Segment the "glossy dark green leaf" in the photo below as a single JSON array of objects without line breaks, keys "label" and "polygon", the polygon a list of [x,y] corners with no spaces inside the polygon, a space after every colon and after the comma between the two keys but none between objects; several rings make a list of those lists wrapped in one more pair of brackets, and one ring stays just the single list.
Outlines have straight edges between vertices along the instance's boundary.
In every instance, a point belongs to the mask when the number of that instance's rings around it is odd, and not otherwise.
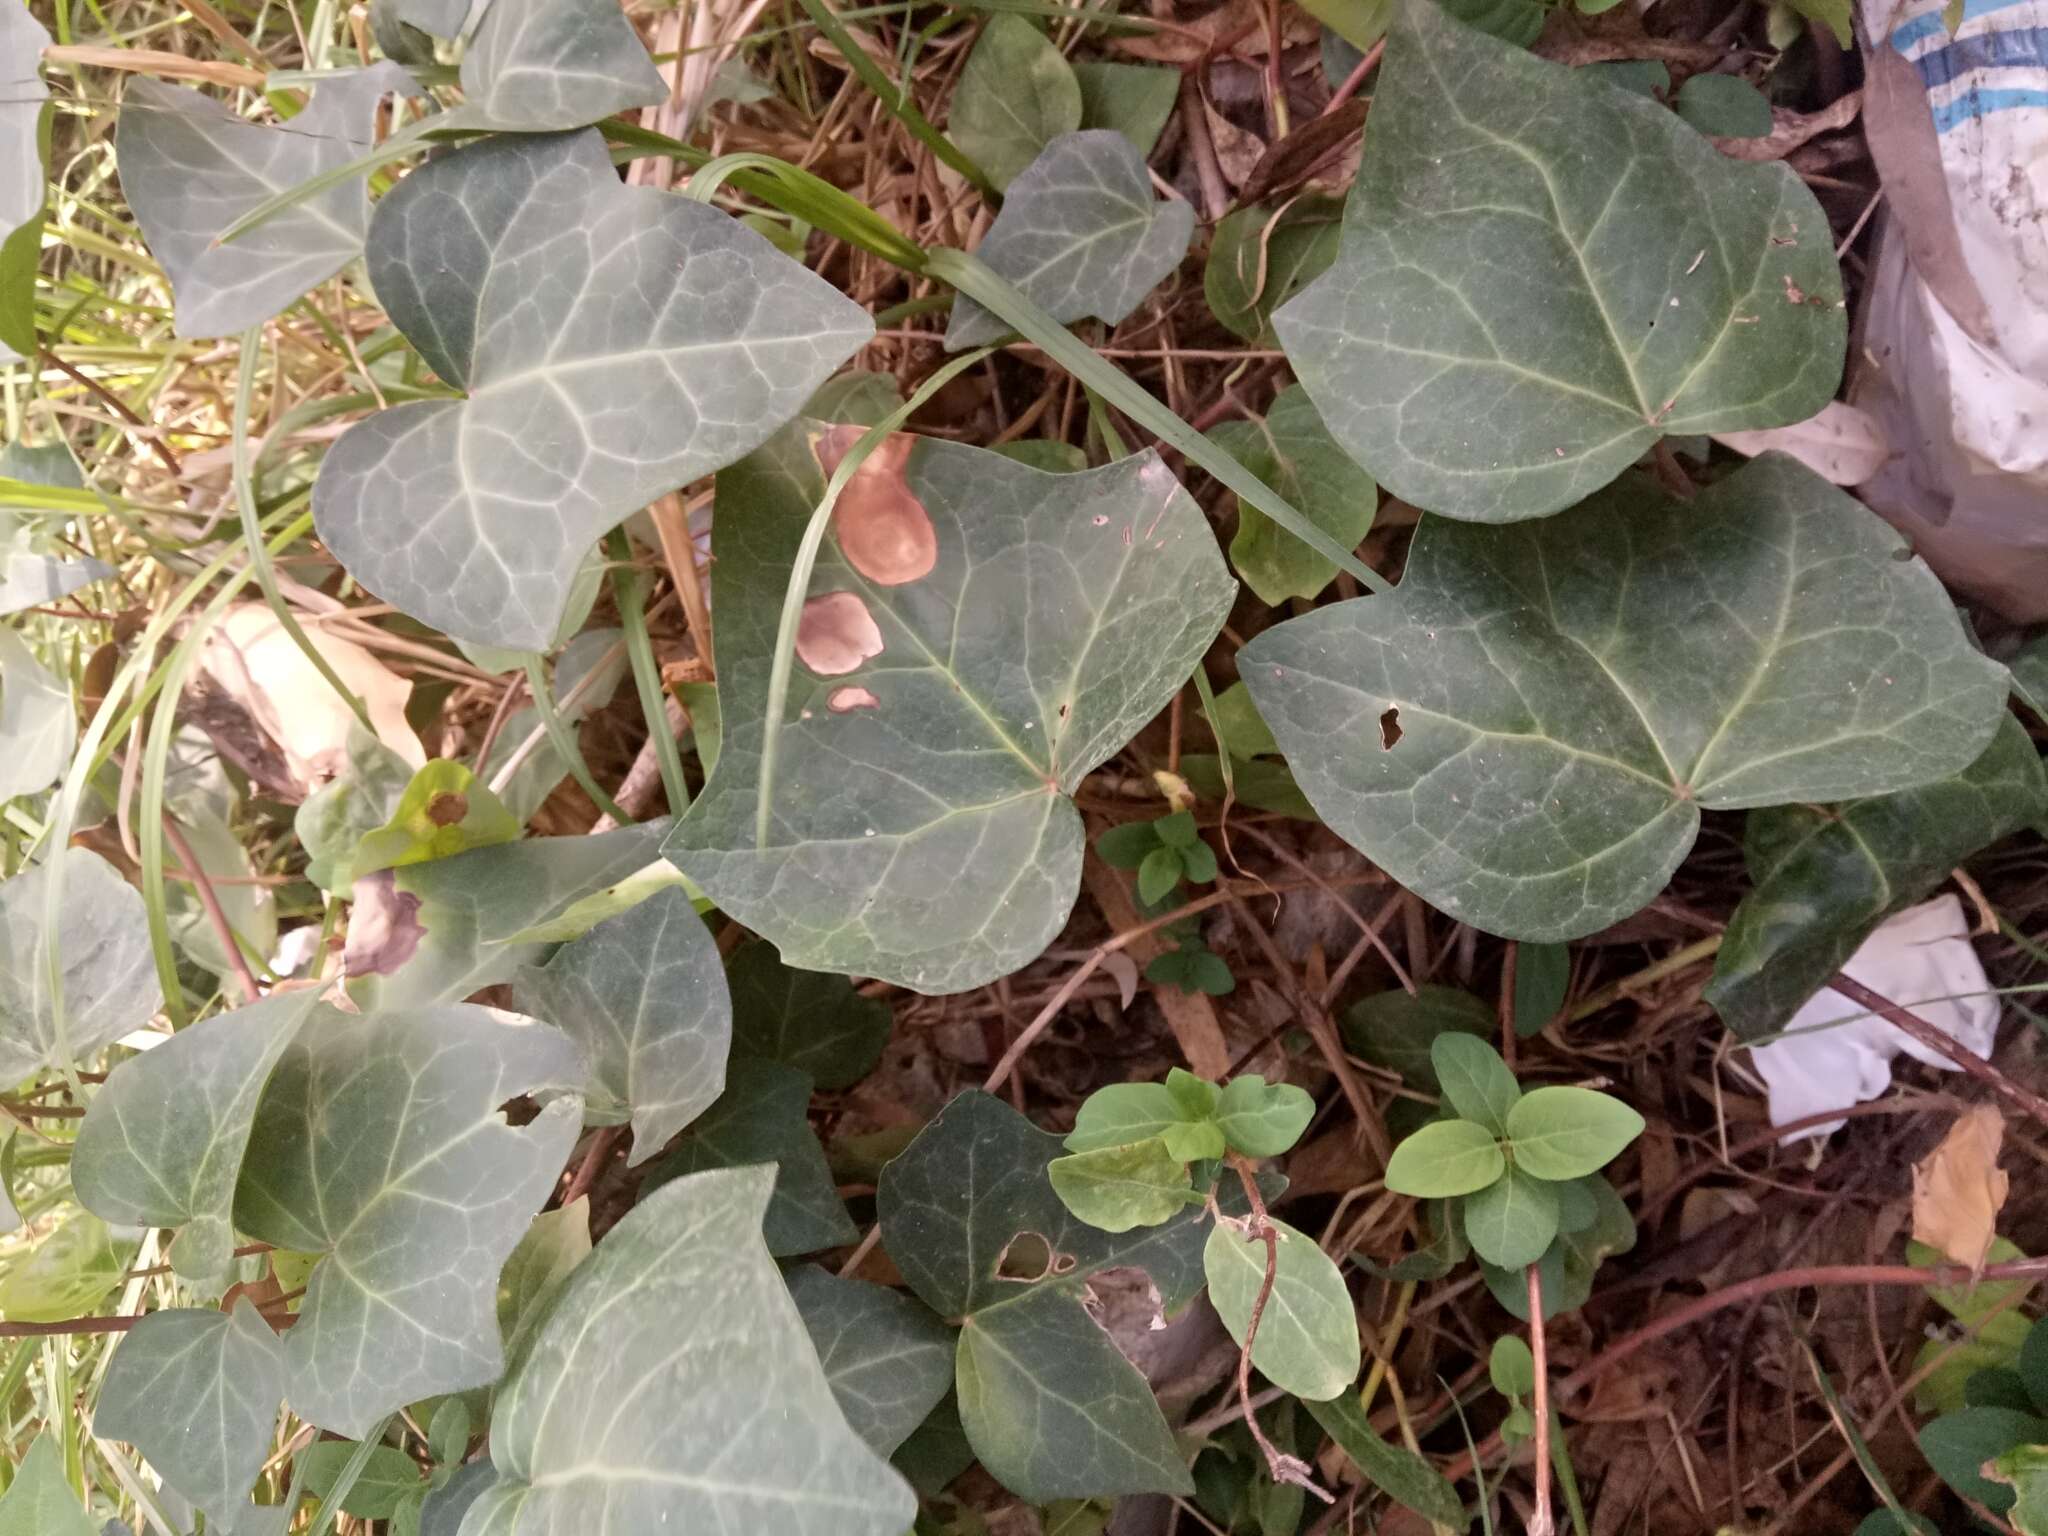
[{"label": "glossy dark green leaf", "polygon": [[517,1009],[556,1026],[580,1046],[588,1070],[585,1118],[601,1124],[629,1119],[634,1132],[630,1163],[642,1163],[709,1106],[721,1094],[732,1035],[731,1007],[718,950],[686,891],[671,886],[563,947],[543,966],[524,969],[513,983]]},{"label": "glossy dark green leaf", "polygon": [[892,1030],[892,1011],[884,1001],[863,997],[844,977],[784,967],[771,944],[754,940],[735,952],[725,968],[732,1001],[733,1054],[778,1061],[808,1073],[819,1090],[833,1091],[852,1086],[875,1067]]},{"label": "glossy dark green leaf", "polygon": [[1081,59],[1070,64],[1081,91],[1082,111],[1079,127],[1086,129],[1110,129],[1124,134],[1144,157],[1152,153],[1178,100],[1182,77],[1178,68]]},{"label": "glossy dark green leaf", "polygon": [[808,1119],[812,1080],[800,1071],[764,1059],[734,1060],[727,1069],[725,1093],[692,1124],[674,1152],[651,1172],[650,1183],[661,1183],[695,1172],[773,1163],[778,1173],[761,1228],[770,1252],[781,1258],[855,1242],[859,1235],[837,1194],[827,1160]]},{"label": "glossy dark green leaf", "polygon": [[[606,0],[516,0],[488,6],[462,57],[461,80],[468,108],[493,128],[527,131],[578,128],[629,108],[666,101],[670,91],[620,8]],[[432,0],[433,15],[416,24],[446,37],[448,22],[457,22],[458,0]]]},{"label": "glossy dark green leaf", "polygon": [[2033,636],[2011,657],[2009,664],[2014,692],[2042,722],[2048,722],[2048,633]]},{"label": "glossy dark green leaf", "polygon": [[261,125],[246,120],[200,92],[136,75],[126,83],[117,125],[116,151],[123,190],[154,256],[169,274],[176,303],[175,324],[179,336],[201,338],[233,334],[269,319],[362,254],[370,216],[367,183],[352,177],[292,205],[234,241],[219,245],[216,237],[242,216],[277,194],[357,159],[371,148],[375,108],[390,93],[411,94],[417,87],[401,66],[387,62],[325,80],[312,94],[311,103],[287,124]]},{"label": "glossy dark green leaf", "polygon": [[1122,1233],[1141,1226],[1155,1226],[1182,1212],[1190,1203],[1191,1178],[1186,1162],[1170,1151],[1160,1136],[1126,1144],[1102,1147],[1053,1159],[1046,1170],[1054,1190],[1070,1213],[1092,1226],[1109,1233]]},{"label": "glossy dark green leaf", "polygon": [[964,1318],[956,1365],[962,1422],[979,1458],[1006,1487],[1033,1502],[1147,1491],[1190,1492],[1187,1470],[1144,1379],[1093,1324],[1078,1298],[1089,1277],[1109,1267],[1145,1268],[1169,1312],[1185,1304],[1204,1283],[1200,1255],[1206,1218],[1193,1209],[1159,1226],[1114,1236],[1084,1224],[1063,1206],[1045,1171],[1061,1144],[990,1095],[960,1094],[883,1173],[877,1200],[883,1243],[914,1292],[942,1316]]},{"label": "glossy dark green leaf", "polygon": [[[1355,1308],[1338,1267],[1311,1237],[1275,1220],[1275,1275],[1253,1344],[1252,1364],[1273,1384],[1304,1400],[1323,1401],[1342,1394],[1358,1374],[1361,1355]],[[1253,1307],[1266,1282],[1267,1244],[1232,1225],[1213,1224],[1203,1252],[1210,1299],[1233,1339],[1242,1346]]]},{"label": "glossy dark green leaf", "polygon": [[[1226,422],[1211,430],[1210,437],[1346,549],[1359,544],[1371,526],[1377,509],[1377,488],[1372,479],[1331,438],[1306,391],[1296,384],[1282,391],[1262,420]],[[1314,598],[1336,575],[1336,565],[1279,527],[1252,505],[1238,498],[1238,528],[1230,547],[1231,562],[1239,575],[1262,601],[1278,607],[1293,598]]]},{"label": "glossy dark green leaf", "polygon": [[1509,1116],[1523,1095],[1513,1074],[1489,1041],[1459,1031],[1439,1035],[1431,1044],[1431,1060],[1445,1101],[1451,1111],[1466,1121],[1475,1122],[1497,1137],[1507,1137]]},{"label": "glossy dark green leaf", "polygon": [[[1092,317],[1114,324],[1123,320],[1179,265],[1193,236],[1193,207],[1178,198],[1159,201],[1139,151],[1121,133],[1097,129],[1059,135],[1009,187],[1002,209],[975,254],[981,262],[1062,323]],[[945,340],[949,352],[984,345],[1007,333],[1004,323],[963,295],[956,298]]]},{"label": "glossy dark green leaf", "polygon": [[[600,134],[498,137],[429,161],[378,204],[366,249],[372,281],[392,319],[443,377],[469,391],[467,399],[414,402],[380,412],[351,428],[326,455],[314,490],[319,533],[358,580],[410,614],[462,640],[535,651],[552,643],[582,556],[601,535],[652,498],[742,456],[780,426],[873,329],[865,313],[729,216],[695,200],[618,185]],[[643,428],[651,416],[668,423],[658,434]]]},{"label": "glossy dark green leaf", "polygon": [[1449,1031],[1491,1040],[1496,1025],[1495,1010],[1471,993],[1449,987],[1423,983],[1413,994],[1397,988],[1365,998],[1347,1009],[1341,1020],[1345,1043],[1367,1061],[1398,1072],[1409,1086],[1433,1093],[1441,1090],[1432,1057],[1434,1040]]},{"label": "glossy dark green leaf", "polygon": [[1392,1445],[1376,1433],[1354,1394],[1346,1393],[1328,1402],[1308,1402],[1308,1411],[1368,1481],[1397,1502],[1430,1521],[1455,1531],[1465,1531],[1470,1523],[1455,1489],[1429,1462],[1402,1447]]},{"label": "glossy dark green leaf", "polygon": [[1841,376],[1847,324],[1829,222],[1788,165],[1729,161],[1663,107],[1474,31],[1431,0],[1401,0],[1375,88],[1371,128],[1335,265],[1274,318],[1282,343],[1337,441],[1399,496],[1430,511],[1493,523],[1543,515],[1570,505],[1608,483],[1663,435],[1755,429],[1803,421],[1833,397]]},{"label": "glossy dark green leaf", "polygon": [[1277,207],[1255,205],[1230,212],[1215,227],[1204,272],[1205,299],[1218,321],[1244,340],[1264,347],[1275,344],[1271,322],[1273,312],[1328,268],[1338,249],[1343,206],[1338,198],[1309,193]]},{"label": "glossy dark green leaf", "polygon": [[1240,669],[1304,788],[1333,829],[1434,906],[1488,931],[1537,942],[1576,938],[1636,912],[1660,890],[1696,838],[1701,811],[1894,793],[1959,771],[1982,752],[2004,711],[2004,671],[1972,648],[1939,581],[1872,512],[1789,459],[1765,454],[1685,504],[1632,477],[1565,515],[1508,527],[1425,521],[1394,594],[1330,605],[1266,631],[1240,653]]},{"label": "glossy dark green leaf", "polygon": [[581,1123],[581,1104],[573,1092],[548,1100],[530,1123],[514,1128],[500,1107],[522,1094],[577,1088],[583,1071],[573,1043],[553,1029],[465,1005],[352,1017],[324,1007],[286,1048],[260,1101],[235,1203],[236,1226],[280,1247],[322,1255],[286,1344],[289,1400],[302,1418],[358,1438],[395,1408],[423,1397],[488,1384],[504,1365],[495,1309],[498,1271],[554,1185]]},{"label": "glossy dark green leaf", "polygon": [[[80,848],[64,849],[57,864],[39,863],[0,884],[0,1082],[11,1086],[43,1066],[62,1066],[99,1050],[145,1024],[163,1002],[148,944],[145,912],[140,895],[100,856]],[[61,885],[58,955],[62,997],[62,1037],[50,988],[45,940],[47,885],[54,867]]]},{"label": "glossy dark green leaf", "polygon": [[1750,812],[1744,844],[1754,887],[1734,910],[1705,995],[1737,1035],[1754,1040],[1781,1029],[1884,919],[1927,898],[1967,857],[2048,814],[2048,781],[2038,752],[2017,719],[2007,717],[1978,759],[1952,776],[1912,790],[1824,807],[1801,803]]},{"label": "glossy dark green leaf", "polygon": [[954,1338],[947,1324],[914,1298],[862,1280],[836,1276],[815,1266],[800,1266],[786,1274],[788,1288],[814,1345],[833,1395],[852,1430],[879,1455],[890,1456],[926,1419],[952,1387]]},{"label": "glossy dark green leaf", "polygon": [[1753,138],[1768,136],[1774,124],[1769,100],[1753,85],[1739,76],[1702,72],[1689,77],[1680,88],[1672,104],[1678,116],[1701,133],[1711,136]]},{"label": "glossy dark green leaf", "polygon": [[1083,103],[1081,87],[1063,54],[1033,22],[1020,15],[992,14],[975,42],[955,88],[947,132],[999,190],[1008,188],[1053,140],[1082,127]]},{"label": "glossy dark green leaf", "polygon": [[640,1536],[653,1531],[774,1531],[796,1536],[900,1536],[913,1519],[915,1501],[908,1487],[848,1428],[799,1314],[759,1234],[775,1175],[763,1167],[699,1172],[645,1196],[577,1271],[500,1393],[490,1441],[498,1479],[469,1507],[463,1536],[515,1536],[574,1531],[580,1536]]},{"label": "glossy dark green leaf", "polygon": [[713,588],[725,748],[709,785],[677,825],[667,852],[720,907],[776,944],[787,964],[879,977],[928,993],[957,992],[1011,973],[1041,952],[1066,922],[1078,886],[1085,831],[1068,794],[1172,698],[1220,627],[1234,590],[1199,509],[1151,453],[1080,474],[1049,475],[979,449],[904,435],[871,454],[842,501],[898,517],[918,558],[906,567],[884,562],[869,540],[880,517],[836,518],[813,577],[777,747],[767,838],[757,838],[768,683],[780,607],[797,545],[825,486],[818,455],[839,440],[806,423],[722,476]]},{"label": "glossy dark green leaf", "polygon": [[278,992],[253,1004],[191,1025],[161,1045],[120,1064],[91,1101],[74,1150],[71,1176],[81,1202],[107,1221],[124,1226],[180,1229],[168,1252],[174,1268],[204,1294],[219,1294],[229,1278],[234,1244],[232,1210],[242,1162],[262,1094],[276,1064],[319,1002],[316,990]]},{"label": "glossy dark green leaf", "polygon": [[45,1430],[31,1445],[4,1493],[0,1493],[0,1536],[99,1536],[65,1477],[63,1454],[55,1431]]},{"label": "glossy dark green leaf", "polygon": [[1523,943],[1517,946],[1514,982],[1514,1027],[1518,1038],[1532,1038],[1539,1034],[1562,1009],[1568,995],[1571,967],[1570,949],[1564,944]]}]

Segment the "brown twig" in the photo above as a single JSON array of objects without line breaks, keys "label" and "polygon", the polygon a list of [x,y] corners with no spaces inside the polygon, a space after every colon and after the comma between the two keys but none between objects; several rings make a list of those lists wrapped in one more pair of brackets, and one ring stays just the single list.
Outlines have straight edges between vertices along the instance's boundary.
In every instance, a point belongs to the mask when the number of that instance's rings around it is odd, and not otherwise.
[{"label": "brown twig", "polygon": [[262,989],[242,952],[231,924],[208,877],[175,819],[167,811],[161,816],[164,832],[197,894],[210,924],[218,937],[248,1002],[253,1003],[263,997]]},{"label": "brown twig", "polygon": [[1829,988],[1879,1016],[1921,1044],[1947,1058],[1961,1070],[1996,1091],[2041,1124],[2048,1127],[2048,1101],[2009,1080],[1992,1065],[1925,1020],[1844,973],[1837,973],[1828,982]]},{"label": "brown twig", "polygon": [[1249,1432],[1266,1461],[1268,1474],[1275,1483],[1299,1486],[1328,1505],[1335,1497],[1315,1483],[1309,1464],[1273,1445],[1259,1424],[1252,1400],[1250,1381],[1254,1345],[1264,1311],[1276,1283],[1278,1233],[1266,1209],[1252,1162],[1234,1151],[1228,1156],[1250,1203],[1251,1214],[1245,1224],[1246,1236],[1265,1245],[1266,1253],[1265,1272],[1250,1311],[1240,1352],[1236,1376],[1238,1395]]},{"label": "brown twig", "polygon": [[1552,1536],[1554,1525],[1551,1500],[1550,1413],[1547,1374],[1547,1348],[1540,1266],[1532,1263],[1526,1269],[1527,1292],[1534,1371],[1533,1408],[1534,1419],[1535,1503],[1528,1525],[1528,1536]]},{"label": "brown twig", "polygon": [[183,473],[180,461],[166,443],[155,433],[150,424],[122,400],[69,362],[44,347],[41,351],[42,358],[81,386],[116,413],[122,420],[142,430],[136,434],[168,469],[174,478],[182,478]]}]

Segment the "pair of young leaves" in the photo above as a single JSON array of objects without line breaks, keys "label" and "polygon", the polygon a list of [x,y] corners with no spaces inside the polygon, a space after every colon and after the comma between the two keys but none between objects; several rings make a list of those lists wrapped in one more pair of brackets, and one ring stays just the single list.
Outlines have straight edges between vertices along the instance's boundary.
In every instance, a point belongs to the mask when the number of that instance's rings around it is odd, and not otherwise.
[{"label": "pair of young leaves", "polygon": [[[1314,1113],[1313,1099],[1297,1087],[1247,1073],[1219,1086],[1177,1068],[1163,1082],[1113,1085],[1090,1095],[1065,1143],[1070,1155],[1054,1160],[1047,1170],[1053,1189],[1073,1216],[1110,1233],[1157,1225],[1210,1198],[1210,1191],[1197,1192],[1190,1163],[1212,1163],[1228,1154],[1255,1159],[1277,1157],[1293,1147]],[[1312,1402],[1335,1398],[1355,1379],[1361,1358],[1355,1313],[1341,1273],[1312,1237],[1271,1219],[1274,1283],[1253,1344],[1253,1362],[1276,1386]],[[1203,1266],[1211,1301],[1233,1338],[1243,1345],[1266,1275],[1270,1254],[1256,1223],[1219,1214],[1204,1246]]]},{"label": "pair of young leaves", "polygon": [[[1122,825],[1103,834],[1097,841],[1097,852],[1110,867],[1136,870],[1139,899],[1149,907],[1161,902],[1183,878],[1194,884],[1208,884],[1217,878],[1218,864],[1213,850],[1202,840],[1193,814],[1183,809],[1160,819]],[[1158,1087],[1163,1085],[1123,1085],[1134,1087]]]},{"label": "pair of young leaves", "polygon": [[1520,1268],[1540,1261],[1578,1200],[1578,1181],[1598,1172],[1642,1132],[1645,1121],[1632,1109],[1606,1094],[1579,1087],[1547,1086],[1524,1092],[1497,1052],[1485,1041],[1464,1033],[1444,1033],[1431,1044],[1430,1056],[1452,1117],[1435,1121],[1414,1132],[1396,1148],[1385,1177],[1389,1189],[1421,1198],[1462,1199],[1462,1221],[1467,1238],[1480,1257],[1502,1269]]}]

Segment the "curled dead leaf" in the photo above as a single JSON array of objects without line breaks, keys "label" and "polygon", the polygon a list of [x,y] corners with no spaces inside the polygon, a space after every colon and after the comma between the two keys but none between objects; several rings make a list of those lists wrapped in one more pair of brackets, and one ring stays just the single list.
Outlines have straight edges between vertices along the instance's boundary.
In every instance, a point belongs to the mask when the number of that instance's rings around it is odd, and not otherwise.
[{"label": "curled dead leaf", "polygon": [[2004,1130],[2004,1119],[1996,1107],[1984,1104],[1961,1115],[1937,1148],[1914,1168],[1913,1237],[1941,1251],[1954,1261],[1981,1270],[1996,1235],[1996,1221],[2009,1192],[2009,1176],[1997,1166]]}]

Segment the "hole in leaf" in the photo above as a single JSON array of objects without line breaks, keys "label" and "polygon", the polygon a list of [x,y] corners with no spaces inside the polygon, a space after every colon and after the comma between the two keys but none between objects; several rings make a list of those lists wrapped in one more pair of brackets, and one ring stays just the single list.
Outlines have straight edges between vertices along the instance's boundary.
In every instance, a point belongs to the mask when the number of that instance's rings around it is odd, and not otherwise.
[{"label": "hole in leaf", "polygon": [[1380,733],[1383,750],[1390,750],[1402,739],[1403,731],[1398,720],[1398,707],[1388,707],[1379,718]]},{"label": "hole in leaf", "polygon": [[996,1262],[995,1275],[996,1279],[1023,1282],[1039,1281],[1056,1272],[1056,1262],[1064,1257],[1070,1269],[1073,1263],[1072,1256],[1055,1254],[1046,1238],[1035,1232],[1026,1231],[1016,1234],[999,1254]]}]

